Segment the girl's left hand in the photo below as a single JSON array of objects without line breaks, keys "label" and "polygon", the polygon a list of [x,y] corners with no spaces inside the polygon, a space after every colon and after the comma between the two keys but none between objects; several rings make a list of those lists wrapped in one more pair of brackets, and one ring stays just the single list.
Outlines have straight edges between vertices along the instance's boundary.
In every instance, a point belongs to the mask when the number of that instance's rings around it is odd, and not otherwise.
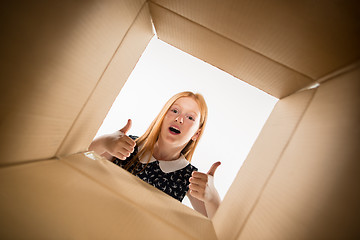
[{"label": "girl's left hand", "polygon": [[214,180],[213,182],[214,174],[217,168],[221,163],[222,162],[217,162],[212,165],[210,169],[206,174],[204,173],[199,172],[195,171],[192,173],[192,177],[190,177],[190,184],[189,186],[190,194],[194,197],[206,203],[211,202],[219,202],[220,198],[218,193],[214,185]]}]

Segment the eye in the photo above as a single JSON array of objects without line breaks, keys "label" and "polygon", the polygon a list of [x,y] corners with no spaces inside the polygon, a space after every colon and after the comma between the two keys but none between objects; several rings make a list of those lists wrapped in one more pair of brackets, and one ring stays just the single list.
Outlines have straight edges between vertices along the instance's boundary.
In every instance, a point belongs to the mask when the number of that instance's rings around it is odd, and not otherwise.
[{"label": "eye", "polygon": [[191,116],[188,116],[188,119],[192,121],[195,121],[195,118]]},{"label": "eye", "polygon": [[175,109],[170,110],[174,113],[178,113],[179,111],[176,109]]}]

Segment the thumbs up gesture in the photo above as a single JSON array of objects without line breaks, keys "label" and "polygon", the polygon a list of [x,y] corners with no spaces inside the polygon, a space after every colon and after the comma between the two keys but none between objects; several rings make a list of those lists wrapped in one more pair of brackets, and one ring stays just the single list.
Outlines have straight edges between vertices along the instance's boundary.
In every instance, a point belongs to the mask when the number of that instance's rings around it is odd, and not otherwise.
[{"label": "thumbs up gesture", "polygon": [[113,155],[119,159],[124,160],[134,151],[135,144],[136,145],[135,141],[125,134],[130,130],[132,122],[130,118],[126,125],[122,129],[111,134],[107,134],[99,137],[92,142],[89,147],[89,150],[94,151],[98,154],[103,156],[110,160],[111,160]]},{"label": "thumbs up gesture", "polygon": [[112,155],[116,157],[121,160],[125,160],[134,150],[135,145],[136,145],[134,140],[127,136],[126,134],[129,130],[131,128],[132,122],[130,118],[127,123],[121,130],[109,135],[108,136],[105,141],[104,145],[105,151]]},{"label": "thumbs up gesture", "polygon": [[189,187],[190,193],[192,196],[206,203],[209,202],[220,202],[220,198],[218,193],[214,185],[214,181],[213,180],[215,172],[218,167],[221,163],[219,162],[215,162],[211,167],[207,173],[203,173],[195,171],[192,173],[192,177],[189,178],[190,183]]},{"label": "thumbs up gesture", "polygon": [[121,129],[120,128],[120,132],[122,132],[125,136],[126,134],[130,129],[132,125],[132,120],[130,119],[128,119],[128,121],[126,125]]}]

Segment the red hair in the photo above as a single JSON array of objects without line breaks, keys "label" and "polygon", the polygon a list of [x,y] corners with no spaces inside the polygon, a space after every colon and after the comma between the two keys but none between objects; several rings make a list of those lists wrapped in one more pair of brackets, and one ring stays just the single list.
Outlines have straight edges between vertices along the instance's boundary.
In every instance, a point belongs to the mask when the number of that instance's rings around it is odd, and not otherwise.
[{"label": "red hair", "polygon": [[185,92],[181,92],[175,95],[168,100],[160,112],[143,135],[139,138],[136,141],[137,146],[142,146],[140,150],[133,158],[125,167],[125,169],[129,169],[136,161],[137,165],[139,162],[139,156],[142,156],[145,152],[150,152],[151,154],[147,162],[148,163],[150,159],[153,154],[154,147],[159,137],[160,132],[164,117],[176,100],[183,97],[190,97],[194,99],[197,103],[199,107],[200,111],[200,117],[199,128],[201,130],[195,141],[191,139],[181,152],[188,161],[191,162],[192,157],[204,130],[207,120],[208,111],[206,103],[204,97],[200,94],[187,91]]}]

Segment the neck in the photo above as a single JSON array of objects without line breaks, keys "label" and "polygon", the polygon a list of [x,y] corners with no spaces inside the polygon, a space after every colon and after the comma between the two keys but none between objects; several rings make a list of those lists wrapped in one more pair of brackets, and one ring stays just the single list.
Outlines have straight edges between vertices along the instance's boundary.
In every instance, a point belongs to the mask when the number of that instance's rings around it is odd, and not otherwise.
[{"label": "neck", "polygon": [[167,144],[162,141],[160,139],[155,143],[153,155],[155,159],[159,160],[168,161],[175,160],[179,158],[182,150],[184,146],[174,146],[170,144]]}]

